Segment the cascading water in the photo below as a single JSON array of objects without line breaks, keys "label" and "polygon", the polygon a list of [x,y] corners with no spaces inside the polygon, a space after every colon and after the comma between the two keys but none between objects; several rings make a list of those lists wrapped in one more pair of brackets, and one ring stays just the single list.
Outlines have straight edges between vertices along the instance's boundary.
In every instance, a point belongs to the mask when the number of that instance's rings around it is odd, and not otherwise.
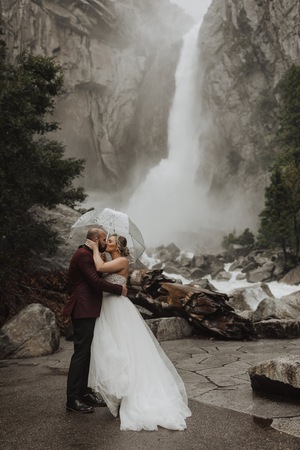
[{"label": "cascading water", "polygon": [[169,116],[168,142],[169,152],[168,158],[161,161],[159,165],[151,170],[143,184],[138,187],[127,208],[127,212],[138,225],[144,234],[146,246],[164,244],[174,242],[180,245],[180,240],[189,233],[198,232],[201,226],[201,220],[199,216],[199,208],[204,187],[199,188],[196,184],[196,173],[200,163],[199,140],[205,121],[201,113],[201,102],[199,93],[201,82],[201,74],[199,70],[199,62],[197,40],[200,26],[200,22],[192,28],[184,37],[181,53],[175,75],[176,83],[175,95]]}]

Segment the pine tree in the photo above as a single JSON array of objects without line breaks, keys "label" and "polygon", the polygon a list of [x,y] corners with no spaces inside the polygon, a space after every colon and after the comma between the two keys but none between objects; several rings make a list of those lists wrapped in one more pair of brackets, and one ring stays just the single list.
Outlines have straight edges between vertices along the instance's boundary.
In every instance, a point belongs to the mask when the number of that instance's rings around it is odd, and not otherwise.
[{"label": "pine tree", "polygon": [[261,221],[258,241],[268,246],[280,245],[284,253],[286,263],[288,246],[298,262],[300,247],[300,67],[292,66],[287,72],[282,80],[280,88],[282,93],[282,99],[280,103],[279,118],[280,124],[277,137],[281,147],[281,152],[277,157],[271,171],[270,185],[266,190],[266,200],[265,207],[260,216]]},{"label": "pine tree", "polygon": [[74,188],[72,183],[74,179],[80,176],[84,166],[84,161],[64,157],[65,148],[61,143],[48,137],[48,133],[56,131],[60,125],[51,119],[54,111],[56,97],[60,95],[63,84],[63,71],[59,64],[52,58],[23,53],[14,65],[6,63],[6,45],[1,39],[0,46],[0,207],[0,233],[1,238],[0,259],[1,263],[6,262],[8,249],[14,249],[14,255],[19,255],[20,259],[34,250],[54,250],[57,243],[57,237],[48,224],[37,221],[31,209],[36,205],[52,208],[60,203],[73,206],[84,200],[85,196],[82,188]]},{"label": "pine tree", "polygon": [[275,247],[280,246],[283,252],[285,264],[287,261],[287,248],[291,241],[291,220],[290,218],[292,209],[288,199],[288,193],[284,183],[280,167],[276,166],[272,169],[270,184],[266,189],[265,196],[265,206],[260,215],[261,220],[258,238],[258,245],[265,247]]}]

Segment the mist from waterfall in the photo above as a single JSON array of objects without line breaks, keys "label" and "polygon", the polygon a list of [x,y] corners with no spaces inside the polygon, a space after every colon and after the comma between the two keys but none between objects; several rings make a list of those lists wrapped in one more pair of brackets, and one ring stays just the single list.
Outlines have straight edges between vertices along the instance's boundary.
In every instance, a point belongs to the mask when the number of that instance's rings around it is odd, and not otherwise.
[{"label": "mist from waterfall", "polygon": [[163,160],[151,170],[143,183],[137,189],[126,209],[128,213],[142,231],[147,246],[154,246],[174,242],[181,246],[179,241],[186,239],[188,233],[198,233],[203,224],[200,212],[202,199],[205,194],[204,187],[196,184],[196,175],[200,162],[199,139],[205,123],[205,119],[201,114],[201,100],[199,94],[201,82],[201,74],[199,70],[199,62],[197,42],[200,24],[197,24],[184,36],[181,53],[175,75],[176,88],[172,106],[169,114],[168,133],[168,158]]},{"label": "mist from waterfall", "polygon": [[99,208],[110,207],[127,213],[140,229],[144,237],[147,248],[173,242],[182,250],[198,251],[202,253],[214,253],[221,250],[221,243],[224,235],[234,231],[240,232],[247,227],[255,231],[256,214],[251,214],[251,193],[245,191],[227,172],[228,184],[221,183],[224,175],[226,152],[226,142],[216,149],[212,138],[217,126],[206,105],[205,113],[202,109],[203,78],[204,74],[201,65],[201,58],[198,39],[202,19],[183,37],[181,51],[175,75],[175,95],[169,112],[168,131],[168,157],[152,168],[131,197],[127,197],[128,190],[112,192],[91,192],[84,206]]}]

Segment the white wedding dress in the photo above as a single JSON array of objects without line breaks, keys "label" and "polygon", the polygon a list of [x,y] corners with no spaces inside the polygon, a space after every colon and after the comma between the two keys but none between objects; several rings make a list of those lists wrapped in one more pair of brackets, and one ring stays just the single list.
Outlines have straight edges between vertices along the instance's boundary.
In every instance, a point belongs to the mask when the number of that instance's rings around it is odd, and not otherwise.
[{"label": "white wedding dress", "polygon": [[[114,417],[120,414],[121,430],[157,430],[158,426],[174,430],[184,430],[186,426],[185,419],[191,415],[183,382],[172,363],[163,351],[153,334],[136,308],[127,297],[104,293],[101,314],[96,320],[91,351],[91,359],[89,375],[89,387],[102,395]],[[126,284],[126,278],[117,274],[106,275],[106,280],[113,283]]]}]

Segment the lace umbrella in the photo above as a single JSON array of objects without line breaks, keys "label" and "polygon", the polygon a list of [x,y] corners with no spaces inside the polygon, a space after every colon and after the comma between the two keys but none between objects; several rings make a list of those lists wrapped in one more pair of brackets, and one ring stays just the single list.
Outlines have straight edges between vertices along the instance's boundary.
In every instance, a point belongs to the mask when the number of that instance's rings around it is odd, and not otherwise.
[{"label": "lace umbrella", "polygon": [[101,210],[91,210],[84,214],[72,225],[71,230],[70,238],[72,238],[76,232],[78,228],[89,226],[101,226],[107,233],[107,237],[115,233],[126,237],[129,250],[134,262],[141,256],[145,249],[144,239],[139,229],[130,219],[126,213],[121,212],[108,208]]}]

